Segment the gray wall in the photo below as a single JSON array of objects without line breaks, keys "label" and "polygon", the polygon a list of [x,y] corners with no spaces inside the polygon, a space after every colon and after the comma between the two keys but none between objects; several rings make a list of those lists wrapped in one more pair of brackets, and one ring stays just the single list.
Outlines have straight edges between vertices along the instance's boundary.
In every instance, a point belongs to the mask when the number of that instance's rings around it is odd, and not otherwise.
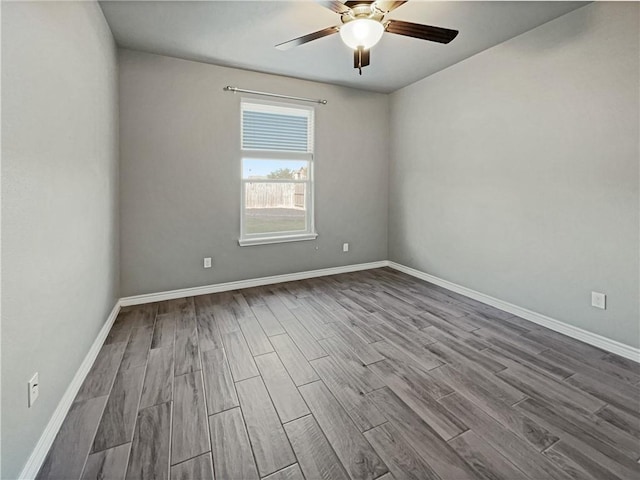
[{"label": "gray wall", "polygon": [[[127,50],[120,50],[120,124],[121,272],[123,296],[205,285],[215,283],[387,259],[388,163],[389,96],[318,83],[262,74]],[[240,226],[240,94],[223,92],[224,85],[328,100],[328,105],[316,107],[316,187],[315,196],[317,240],[282,244],[242,247],[237,244]],[[203,269],[202,264],[204,256],[213,256],[213,269]],[[351,242],[351,252],[342,254],[342,242]]]},{"label": "gray wall", "polygon": [[[389,246],[390,259],[635,347],[640,346],[639,316],[639,82],[638,3],[594,3],[568,14],[392,94],[392,122]],[[607,293],[608,307],[604,312],[590,306],[591,290]]]},{"label": "gray wall", "polygon": [[[117,57],[113,39],[97,3],[74,2],[60,3],[2,2],[2,374],[2,479],[16,478],[45,428],[53,412],[118,298],[117,184]],[[27,382],[36,370],[40,376],[40,397],[32,408],[27,408]]]}]

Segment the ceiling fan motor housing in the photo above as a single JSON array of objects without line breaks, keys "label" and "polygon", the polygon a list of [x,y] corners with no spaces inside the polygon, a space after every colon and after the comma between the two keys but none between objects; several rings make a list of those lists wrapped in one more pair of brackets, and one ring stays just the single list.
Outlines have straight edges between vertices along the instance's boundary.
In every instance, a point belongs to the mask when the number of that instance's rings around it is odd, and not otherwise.
[{"label": "ceiling fan motor housing", "polygon": [[375,3],[370,4],[363,4],[352,7],[349,11],[346,12],[341,15],[341,20],[343,24],[358,19],[369,19],[381,22],[383,18],[385,13],[375,7]]}]

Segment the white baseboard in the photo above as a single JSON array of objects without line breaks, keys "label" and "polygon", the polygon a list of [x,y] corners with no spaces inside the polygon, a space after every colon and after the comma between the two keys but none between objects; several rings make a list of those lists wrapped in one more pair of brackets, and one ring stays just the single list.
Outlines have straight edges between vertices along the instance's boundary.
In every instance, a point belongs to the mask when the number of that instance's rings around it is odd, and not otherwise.
[{"label": "white baseboard", "polygon": [[619,342],[552,318],[468,288],[412,268],[390,261],[389,266],[394,269],[434,284],[489,305],[560,333],[583,342],[640,363],[640,349]]},{"label": "white baseboard", "polygon": [[258,278],[210,285],[134,296],[120,298],[120,305],[125,306],[136,305],[193,296],[215,293],[233,290],[293,281],[364,270],[384,267],[389,265],[388,261],[385,260],[381,261],[350,265],[279,275]]},{"label": "white baseboard", "polygon": [[45,429],[25,465],[19,477],[21,479],[31,479],[35,478],[43,463],[79,390],[91,368],[120,310],[120,302],[117,301],[71,382],[57,406]]}]

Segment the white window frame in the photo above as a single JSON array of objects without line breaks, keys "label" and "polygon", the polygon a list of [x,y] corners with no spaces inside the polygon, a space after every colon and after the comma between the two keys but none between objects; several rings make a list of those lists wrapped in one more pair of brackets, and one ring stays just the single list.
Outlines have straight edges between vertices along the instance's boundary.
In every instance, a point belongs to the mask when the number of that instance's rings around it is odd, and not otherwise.
[{"label": "white window frame", "polygon": [[[240,162],[241,194],[240,237],[238,241],[240,246],[248,246],[290,242],[314,240],[318,235],[315,230],[314,211],[314,122],[315,108],[304,105],[265,101],[252,98],[242,98],[240,104]],[[244,103],[308,111],[310,118],[309,124],[311,143],[311,152],[297,152],[250,149],[243,149],[242,145],[243,133],[243,124],[242,115]],[[305,184],[305,201],[306,219],[304,231],[271,232],[246,234],[245,221],[246,187],[248,183],[284,183]],[[243,173],[244,159],[271,160],[294,160],[307,162],[308,168],[306,179],[245,179]]]}]

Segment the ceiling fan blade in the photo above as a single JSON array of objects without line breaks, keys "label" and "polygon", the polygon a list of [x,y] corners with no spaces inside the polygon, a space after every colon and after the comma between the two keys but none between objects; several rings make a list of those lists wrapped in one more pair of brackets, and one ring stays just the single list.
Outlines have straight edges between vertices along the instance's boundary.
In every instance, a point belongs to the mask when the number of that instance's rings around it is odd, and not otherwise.
[{"label": "ceiling fan blade", "polygon": [[392,33],[411,37],[440,43],[446,44],[452,41],[457,36],[459,32],[455,30],[432,26],[413,23],[409,22],[394,20],[390,20],[387,25],[386,31]]},{"label": "ceiling fan blade", "polygon": [[301,45],[326,36],[334,34],[339,32],[339,26],[332,26],[319,31],[314,32],[280,44],[276,45],[275,47],[280,50],[287,50],[294,47]]},{"label": "ceiling fan blade", "polygon": [[329,1],[317,0],[314,2],[316,3],[335,12],[335,13],[342,14],[347,12],[351,9],[342,2],[338,0]]},{"label": "ceiling fan blade", "polygon": [[358,5],[362,5],[374,3],[374,1],[372,0],[368,1],[364,0],[351,0],[346,2],[345,1],[345,6],[349,7],[347,8],[352,8]]},{"label": "ceiling fan blade", "polygon": [[380,10],[385,13],[387,13],[392,11],[406,3],[408,0],[401,1],[383,0],[377,0],[375,3],[376,8]]}]

